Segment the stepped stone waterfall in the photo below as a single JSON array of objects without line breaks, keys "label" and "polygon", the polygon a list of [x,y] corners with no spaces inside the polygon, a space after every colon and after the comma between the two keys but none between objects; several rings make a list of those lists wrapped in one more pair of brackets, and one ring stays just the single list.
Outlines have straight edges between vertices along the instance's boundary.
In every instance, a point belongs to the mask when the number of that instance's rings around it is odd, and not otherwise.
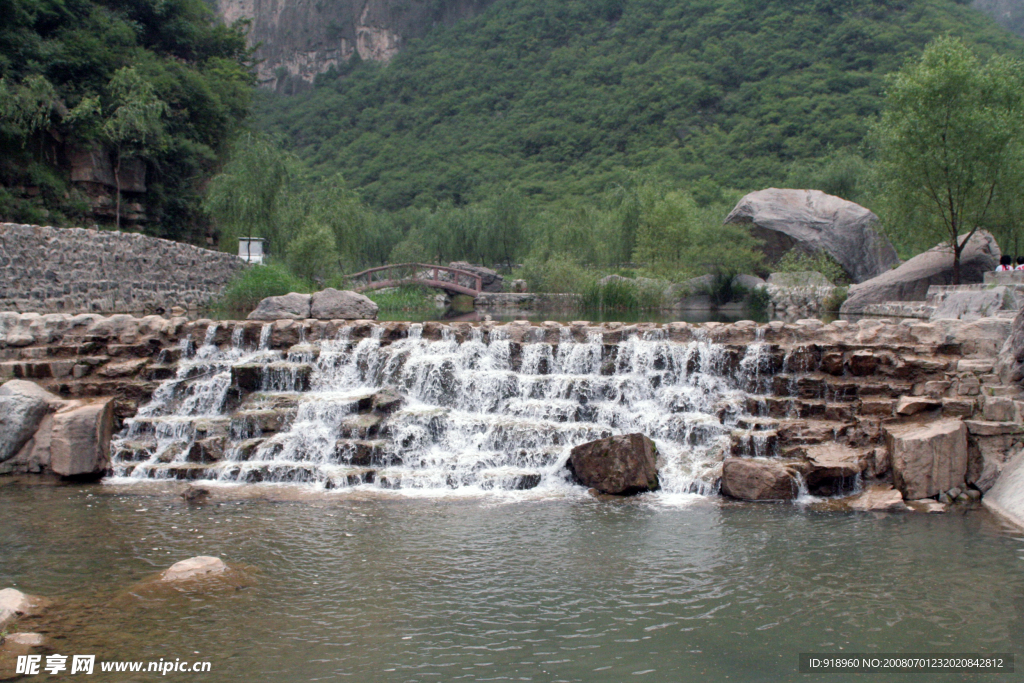
[{"label": "stepped stone waterfall", "polygon": [[772,356],[763,342],[749,343],[742,357],[699,335],[686,343],[671,341],[663,329],[638,330],[611,344],[595,328],[527,327],[513,340],[508,326],[471,329],[460,338],[447,326],[433,339],[424,338],[422,325],[411,325],[394,339],[383,340],[384,328],[377,325],[357,340],[345,326],[332,339],[298,343],[283,351],[269,349],[270,323],[258,339],[246,344],[241,325],[232,330],[230,344],[215,344],[225,331],[212,324],[199,344],[184,338],[175,375],[164,381],[113,442],[113,474],[138,479],[181,479],[228,482],[295,482],[335,488],[506,490],[567,486],[565,463],[573,446],[615,434],[643,432],[657,443],[662,490],[672,493],[712,493],[725,451],[748,450],[750,455],[770,455],[771,439],[756,415],[768,408],[755,394],[769,390]]}]

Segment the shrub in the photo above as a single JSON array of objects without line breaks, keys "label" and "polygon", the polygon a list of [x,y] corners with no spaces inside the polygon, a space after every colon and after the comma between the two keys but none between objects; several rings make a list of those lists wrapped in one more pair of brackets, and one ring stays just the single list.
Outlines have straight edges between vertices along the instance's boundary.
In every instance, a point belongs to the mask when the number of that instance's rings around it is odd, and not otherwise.
[{"label": "shrub", "polygon": [[843,267],[829,255],[823,251],[809,252],[798,249],[792,249],[781,257],[774,267],[774,271],[786,273],[793,272],[805,272],[812,271],[820,273],[833,284],[839,286],[849,284],[849,280]]},{"label": "shrub", "polygon": [[377,304],[382,312],[424,312],[432,310],[435,306],[434,301],[437,291],[430,288],[414,285],[403,285],[401,287],[373,292],[368,292],[367,296]]},{"label": "shrub", "polygon": [[822,305],[824,311],[829,312],[838,312],[848,296],[848,287],[843,287],[837,287],[823,300]]},{"label": "shrub", "polygon": [[596,275],[572,260],[563,256],[554,256],[545,261],[537,259],[527,259],[519,273],[519,277],[527,282],[529,291],[545,293],[570,293],[585,294],[596,282]]},{"label": "shrub", "polygon": [[216,307],[227,311],[248,311],[254,309],[262,299],[272,296],[278,296],[294,292],[312,292],[312,284],[296,276],[279,264],[253,266],[241,272],[229,283]]}]

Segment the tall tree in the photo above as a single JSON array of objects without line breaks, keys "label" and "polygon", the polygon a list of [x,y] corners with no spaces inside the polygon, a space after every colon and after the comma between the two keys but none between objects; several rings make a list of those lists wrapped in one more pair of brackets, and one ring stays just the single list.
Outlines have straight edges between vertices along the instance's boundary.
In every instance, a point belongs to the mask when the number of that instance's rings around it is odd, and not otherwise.
[{"label": "tall tree", "polygon": [[1024,139],[1024,70],[1019,62],[998,56],[983,64],[970,48],[958,38],[942,37],[930,43],[920,59],[905,66],[890,81],[881,118],[874,128],[887,224],[896,235],[917,240],[941,238],[952,251],[954,283],[960,284],[960,257],[974,233],[998,213],[1005,212],[1006,203],[1016,201],[1013,190],[1021,186],[1021,164],[1017,163]]},{"label": "tall tree", "polygon": [[286,155],[264,136],[248,133],[239,137],[232,149],[231,160],[218,175],[211,180],[203,205],[214,220],[219,232],[221,249],[230,250],[239,237],[261,237],[268,240],[270,249],[283,255],[287,240],[281,228],[281,213],[290,174]]},{"label": "tall tree", "polygon": [[115,154],[114,174],[116,189],[116,227],[120,229],[121,209],[121,174],[123,161],[134,157],[151,155],[164,141],[165,131],[163,119],[168,110],[167,105],[156,94],[154,87],[133,67],[123,67],[114,74],[108,86],[109,110],[101,123],[102,138],[113,147]]}]

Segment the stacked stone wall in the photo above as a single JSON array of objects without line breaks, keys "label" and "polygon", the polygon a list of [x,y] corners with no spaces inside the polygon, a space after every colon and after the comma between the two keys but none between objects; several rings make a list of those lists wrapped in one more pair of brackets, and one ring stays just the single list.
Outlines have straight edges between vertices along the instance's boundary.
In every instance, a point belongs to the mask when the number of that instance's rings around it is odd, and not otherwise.
[{"label": "stacked stone wall", "polygon": [[236,256],[191,245],[132,233],[76,228],[71,229],[4,223],[0,225],[0,311],[81,313],[154,312],[178,306],[192,308],[204,306],[221,293],[229,280],[244,264]]}]

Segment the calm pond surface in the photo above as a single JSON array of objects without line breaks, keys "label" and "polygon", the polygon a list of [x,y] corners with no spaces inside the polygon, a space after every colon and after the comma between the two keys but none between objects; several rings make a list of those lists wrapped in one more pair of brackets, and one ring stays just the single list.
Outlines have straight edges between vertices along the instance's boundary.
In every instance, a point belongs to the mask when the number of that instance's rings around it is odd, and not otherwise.
[{"label": "calm pond surface", "polygon": [[[139,486],[27,486],[10,482],[0,485],[0,586],[61,599],[58,618],[27,625],[48,630],[60,654],[95,654],[102,659],[183,659],[211,661],[211,674],[99,674],[87,680],[323,681],[779,681],[810,680],[797,672],[798,652],[1024,652],[1024,538],[982,509],[944,515],[819,513],[797,505],[740,505],[698,496],[605,502],[574,494],[545,498],[511,494],[467,498],[301,494],[302,500],[233,499],[218,490],[213,503],[189,507],[179,498]],[[242,590],[134,596],[127,589],[175,562],[199,554],[219,556],[249,572],[253,585]],[[1022,674],[884,674],[873,680],[1020,680]],[[860,680],[856,674],[822,674],[822,680]],[[279,487],[256,486],[233,491],[284,491]]]}]

